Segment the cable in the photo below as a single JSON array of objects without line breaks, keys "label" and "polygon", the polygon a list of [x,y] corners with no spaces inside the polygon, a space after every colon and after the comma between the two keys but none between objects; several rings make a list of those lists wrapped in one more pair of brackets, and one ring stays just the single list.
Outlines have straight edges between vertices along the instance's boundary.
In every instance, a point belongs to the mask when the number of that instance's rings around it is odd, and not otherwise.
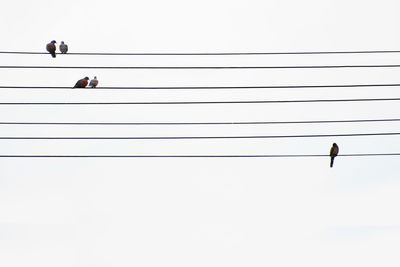
[{"label": "cable", "polygon": [[[300,158],[323,157],[329,157],[329,155],[317,154],[298,154],[276,155],[10,155],[4,154],[0,156],[0,158]],[[362,153],[358,154],[348,154],[338,155],[338,157],[361,157],[384,156],[400,156],[400,153]]]},{"label": "cable", "polygon": [[252,125],[275,124],[313,124],[336,123],[360,123],[383,122],[395,122],[400,121],[400,119],[359,119],[357,120],[319,120],[297,121],[264,121],[242,122],[8,122],[0,121],[0,125],[88,125],[109,126],[107,125],[116,126],[131,126],[156,125]]},{"label": "cable", "polygon": [[[167,52],[145,53],[125,53],[103,52],[88,52],[70,53],[64,54],[56,53],[59,55],[90,55],[113,56],[213,56],[220,55],[224,56],[245,55],[293,55],[332,54],[366,54],[389,53],[400,53],[400,50],[361,50],[357,51],[309,51],[287,52],[203,52],[185,53]],[[48,55],[48,52],[35,52],[13,51],[0,51],[0,54],[44,54]]]},{"label": "cable", "polygon": [[[154,86],[148,87],[104,87],[88,88],[90,87],[82,88],[74,88],[74,90],[80,89],[101,90],[117,89],[128,90],[140,90],[144,89],[149,90],[153,89],[158,90],[169,90],[196,89],[194,90],[203,89],[274,89],[309,88],[333,88],[372,87],[395,87],[400,86],[399,82],[392,84],[359,84],[337,85],[289,85],[267,86],[197,86],[161,87]],[[72,89],[72,86],[0,86],[0,89],[62,89]]]},{"label": "cable", "polygon": [[0,69],[184,69],[188,70],[195,69],[315,69],[338,68],[396,68],[400,67],[400,64],[383,64],[381,65],[312,65],[282,66],[6,66],[4,65],[0,66]]},{"label": "cable", "polygon": [[336,102],[362,102],[385,101],[399,101],[400,98],[358,98],[356,99],[321,99],[289,100],[265,100],[233,101],[183,101],[161,102],[0,102],[0,105],[169,105],[192,104],[273,104],[296,103],[313,103]]},{"label": "cable", "polygon": [[30,136],[22,137],[16,137],[4,136],[0,137],[0,140],[163,140],[204,139],[260,139],[283,138],[308,138],[331,137],[344,137],[367,136],[389,136],[400,135],[400,132],[386,132],[382,133],[356,133],[334,134],[323,134],[301,135],[269,135],[247,136],[161,136],[139,137],[89,137],[91,136],[85,137],[34,137]]}]

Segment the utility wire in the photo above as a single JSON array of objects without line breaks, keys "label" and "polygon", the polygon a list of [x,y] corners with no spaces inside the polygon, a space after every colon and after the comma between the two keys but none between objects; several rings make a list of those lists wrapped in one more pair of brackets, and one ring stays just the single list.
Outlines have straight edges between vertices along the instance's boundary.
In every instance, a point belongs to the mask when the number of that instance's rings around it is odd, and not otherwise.
[{"label": "utility wire", "polygon": [[313,103],[336,102],[364,102],[387,101],[399,101],[400,98],[354,98],[352,99],[314,99],[292,100],[260,100],[238,101],[182,101],[160,102],[0,102],[0,105],[169,105],[192,104],[278,104],[301,103]]},{"label": "utility wire", "polygon": [[111,136],[103,137],[95,137],[91,136],[81,137],[83,136],[77,137],[37,137],[27,136],[23,137],[5,136],[0,137],[0,140],[163,140],[204,139],[255,139],[288,138],[308,138],[331,137],[344,137],[367,136],[391,136],[400,135],[400,132],[385,132],[381,133],[355,133],[333,134],[322,134],[300,135],[270,135],[230,136],[156,136],[126,137],[109,137]]},{"label": "utility wire", "polygon": [[[2,154],[0,158],[300,158],[323,157],[329,157],[329,155],[319,154],[296,154],[258,155],[16,155]],[[400,156],[400,153],[361,153],[357,154],[346,154],[338,155],[338,157],[365,157],[388,156]]]},{"label": "utility wire", "polygon": [[[301,55],[324,54],[368,54],[391,53],[400,53],[400,50],[359,50],[357,51],[312,51],[272,52],[203,52],[183,53],[171,52],[141,53],[132,53],[98,52],[75,52],[77,53],[69,52],[66,54],[56,53],[59,55],[65,56],[66,55],[89,55],[112,56],[213,56],[220,55],[224,56],[247,55]],[[0,54],[35,54],[49,54],[46,52],[40,52],[18,51],[0,51]]]},{"label": "utility wire", "polygon": [[210,125],[252,125],[275,124],[314,124],[337,123],[361,123],[384,122],[395,122],[400,121],[400,119],[393,118],[395,119],[367,119],[345,120],[317,120],[295,121],[268,121],[228,122],[14,122],[16,121],[10,122],[0,121],[0,125],[81,125],[118,126],[125,126],[136,125],[140,126],[151,125]]},{"label": "utility wire", "polygon": [[[104,87],[88,88],[90,87],[82,88],[72,88],[75,90],[79,89],[102,90],[116,89],[127,90],[140,90],[144,89],[149,90],[153,89],[160,90],[167,90],[200,89],[278,89],[315,88],[339,88],[378,87],[395,87],[400,86],[400,83],[395,83],[391,84],[358,84],[336,85],[288,85],[266,86],[208,86],[175,86],[167,87],[153,86],[145,87],[141,86],[131,87]],[[31,90],[40,89],[72,89],[71,86],[20,86],[0,86],[0,89],[33,89]]]},{"label": "utility wire", "polygon": [[352,68],[396,68],[400,67],[400,64],[378,64],[376,65],[310,65],[276,66],[18,66],[4,65],[0,66],[0,69],[184,69],[188,70],[195,69],[311,69]]}]

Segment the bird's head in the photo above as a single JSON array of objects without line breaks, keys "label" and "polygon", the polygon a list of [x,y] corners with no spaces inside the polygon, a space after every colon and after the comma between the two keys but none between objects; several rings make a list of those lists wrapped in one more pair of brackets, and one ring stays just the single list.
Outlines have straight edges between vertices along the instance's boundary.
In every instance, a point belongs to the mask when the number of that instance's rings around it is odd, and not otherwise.
[{"label": "bird's head", "polygon": [[64,41],[61,41],[61,44],[64,44]]},{"label": "bird's head", "polygon": [[51,43],[56,43],[56,41],[54,40],[52,40]]},{"label": "bird's head", "polygon": [[86,77],[83,79],[88,80],[89,80],[89,77]]},{"label": "bird's head", "polygon": [[337,144],[335,143],[333,143],[333,146],[337,147]]},{"label": "bird's head", "polygon": [[94,76],[94,79],[97,79],[97,76]]}]

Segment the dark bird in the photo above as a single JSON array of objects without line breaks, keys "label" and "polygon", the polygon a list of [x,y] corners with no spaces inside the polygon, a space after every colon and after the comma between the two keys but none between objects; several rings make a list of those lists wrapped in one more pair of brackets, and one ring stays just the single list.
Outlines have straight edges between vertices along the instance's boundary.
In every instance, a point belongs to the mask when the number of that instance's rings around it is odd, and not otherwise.
[{"label": "dark bird", "polygon": [[68,45],[65,44],[64,41],[61,41],[61,43],[59,47],[60,50],[62,54],[66,54],[68,51]]},{"label": "dark bird", "polygon": [[335,143],[334,142],[330,150],[330,154],[331,160],[330,165],[331,169],[333,167],[334,159],[338,154],[339,150],[339,148],[337,144]]},{"label": "dark bird", "polygon": [[91,88],[95,88],[98,84],[98,81],[96,76],[93,77],[95,78],[91,80],[89,84],[89,85]]},{"label": "dark bird", "polygon": [[46,45],[46,49],[52,56],[54,59],[56,56],[56,44],[55,46],[56,41],[54,40],[52,41]]},{"label": "dark bird", "polygon": [[79,80],[78,80],[73,88],[85,88],[88,84],[88,82],[89,78],[87,77],[84,78]]}]

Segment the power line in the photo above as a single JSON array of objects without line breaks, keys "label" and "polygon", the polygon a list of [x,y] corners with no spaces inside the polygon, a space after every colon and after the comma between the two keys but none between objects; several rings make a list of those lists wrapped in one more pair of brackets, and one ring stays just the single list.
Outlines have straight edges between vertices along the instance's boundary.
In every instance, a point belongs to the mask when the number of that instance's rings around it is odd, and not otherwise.
[{"label": "power line", "polygon": [[[301,158],[324,157],[329,157],[329,155],[319,154],[288,154],[266,155],[16,155],[2,154],[0,158]],[[389,156],[400,156],[400,153],[361,153],[357,154],[346,154],[338,155],[338,157],[366,157]]]},{"label": "power line", "polygon": [[105,126],[109,125],[114,126],[131,126],[154,125],[218,125],[252,125],[275,124],[314,124],[337,123],[361,123],[384,122],[395,122],[400,121],[397,117],[393,119],[366,119],[344,120],[317,120],[295,121],[268,121],[228,122],[10,122],[0,121],[0,125],[79,125],[94,125]]},{"label": "power line", "polygon": [[127,136],[121,137],[110,136],[102,137],[95,137],[91,136],[81,137],[83,136],[75,137],[36,137],[30,136],[22,137],[18,137],[4,136],[0,137],[0,140],[177,140],[204,139],[264,139],[287,138],[309,138],[332,137],[345,137],[368,136],[391,136],[400,135],[400,132],[385,132],[381,133],[355,133],[333,134],[322,134],[300,135],[260,135],[238,136],[149,136],[131,137]]},{"label": "power line", "polygon": [[[391,53],[400,53],[400,50],[359,50],[357,51],[313,51],[271,52],[204,52],[182,53],[172,52],[138,53],[132,53],[98,52],[77,52],[75,53],[71,52],[64,54],[56,53],[59,55],[65,56],[66,55],[89,55],[112,56],[215,56],[219,55],[224,56],[247,55],[296,55],[329,54],[368,54]],[[0,51],[0,54],[27,54],[38,55],[49,54],[46,52],[40,52],[18,51]]]},{"label": "power line", "polygon": [[314,99],[292,100],[260,100],[238,101],[182,101],[160,102],[0,102],[0,105],[170,105],[193,104],[278,104],[301,103],[309,103],[344,102],[364,102],[387,101],[399,101],[400,98],[354,98],[352,99]]},{"label": "power line", "polygon": [[[74,90],[80,89],[101,90],[117,89],[126,90],[143,90],[141,89],[149,90],[153,89],[160,90],[169,90],[196,89],[282,89],[321,88],[339,88],[378,87],[395,87],[400,86],[399,82],[392,84],[358,84],[336,85],[288,85],[266,86],[257,86],[259,85],[251,86],[173,86],[169,87],[155,86],[142,87],[144,86],[128,87],[101,87],[91,88],[87,87],[85,88],[74,88]],[[20,86],[0,86],[0,89],[63,89],[72,89],[71,86]]]},{"label": "power line", "polygon": [[286,66],[8,66],[4,65],[0,66],[0,69],[174,69],[184,69],[188,70],[197,69],[311,69],[352,68],[396,68],[400,67],[400,64],[379,64],[375,65],[308,65]]}]

